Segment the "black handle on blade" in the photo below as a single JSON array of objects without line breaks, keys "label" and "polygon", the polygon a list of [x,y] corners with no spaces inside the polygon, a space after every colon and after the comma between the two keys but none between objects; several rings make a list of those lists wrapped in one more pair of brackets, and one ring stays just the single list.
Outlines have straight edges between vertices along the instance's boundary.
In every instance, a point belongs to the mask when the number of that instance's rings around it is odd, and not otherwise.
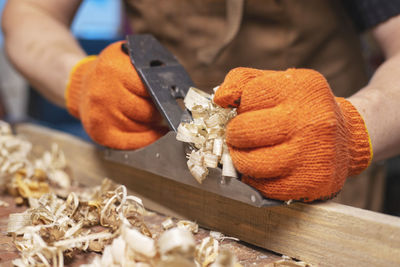
[{"label": "black handle on blade", "polygon": [[142,80],[146,86],[152,98],[158,109],[166,120],[171,130],[177,131],[179,125],[182,120],[190,120],[191,116],[187,110],[180,107],[176,100],[184,98],[190,87],[195,85],[183,67],[171,53],[163,46],[150,34],[134,34],[127,36],[127,48],[131,61]]}]

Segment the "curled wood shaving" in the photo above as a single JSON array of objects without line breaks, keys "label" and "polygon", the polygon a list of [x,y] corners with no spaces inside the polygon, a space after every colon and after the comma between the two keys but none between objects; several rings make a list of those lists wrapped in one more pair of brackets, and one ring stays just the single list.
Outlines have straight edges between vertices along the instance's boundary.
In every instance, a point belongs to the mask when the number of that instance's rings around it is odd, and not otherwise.
[{"label": "curled wood shaving", "polygon": [[234,254],[230,251],[226,249],[224,249],[220,251],[215,261],[209,266],[212,267],[239,267],[242,266],[238,263],[236,258]]},{"label": "curled wood shaving", "polygon": [[174,228],[164,232],[160,237],[158,241],[158,245],[161,258],[166,258],[175,255],[180,255],[189,258],[193,258],[193,253],[195,250],[195,242],[193,237],[190,231],[184,229],[178,228]]},{"label": "curled wood shaving", "polygon": [[174,223],[172,219],[170,218],[168,218],[161,223],[161,224],[164,230],[166,230],[170,229],[174,227]]},{"label": "curled wood shaving", "polygon": [[199,262],[201,266],[207,266],[215,261],[218,255],[219,251],[219,245],[218,241],[210,236],[208,236],[202,240],[200,244],[196,249],[196,258],[198,262]]},{"label": "curled wood shaving", "polygon": [[203,153],[199,150],[200,151],[195,151],[193,150],[188,156],[188,158],[187,165],[191,173],[196,180],[200,183],[206,178],[208,174],[208,170],[204,162],[204,157]]},{"label": "curled wood shaving", "polygon": [[196,180],[200,183],[208,176],[208,168],[216,168],[220,163],[222,166],[222,176],[237,177],[237,173],[233,165],[225,139],[225,128],[230,119],[236,116],[236,109],[225,109],[215,104],[212,100],[213,96],[205,93],[195,88],[190,88],[184,100],[186,108],[191,111],[192,115],[193,121],[189,122],[183,122],[179,125],[176,138],[180,141],[194,144],[196,149],[187,155],[188,160],[187,164],[190,171]]},{"label": "curled wood shaving", "polygon": [[191,221],[185,220],[181,220],[177,222],[177,226],[178,228],[185,229],[191,232],[192,233],[198,233],[198,224],[195,223]]}]

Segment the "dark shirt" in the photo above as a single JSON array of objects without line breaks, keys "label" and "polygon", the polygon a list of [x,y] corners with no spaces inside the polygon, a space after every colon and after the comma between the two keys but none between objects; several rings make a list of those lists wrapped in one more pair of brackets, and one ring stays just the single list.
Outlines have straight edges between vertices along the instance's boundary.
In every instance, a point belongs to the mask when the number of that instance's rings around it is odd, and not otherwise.
[{"label": "dark shirt", "polygon": [[356,26],[359,31],[364,31],[369,29],[399,14],[400,14],[400,0],[342,0],[342,2]]}]

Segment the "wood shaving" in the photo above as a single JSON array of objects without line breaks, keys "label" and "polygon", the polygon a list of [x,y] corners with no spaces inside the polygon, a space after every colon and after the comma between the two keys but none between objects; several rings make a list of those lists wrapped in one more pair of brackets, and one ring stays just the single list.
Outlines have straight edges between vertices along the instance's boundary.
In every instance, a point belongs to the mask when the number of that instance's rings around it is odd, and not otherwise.
[{"label": "wood shaving", "polygon": [[285,201],[286,206],[287,205],[291,205],[289,204],[293,203],[293,200],[291,199],[287,201]]},{"label": "wood shaving", "polygon": [[230,119],[236,116],[236,109],[225,109],[217,105],[213,101],[213,95],[209,95],[202,91],[192,87],[189,90],[184,100],[186,108],[191,111],[192,115],[193,121],[189,122],[183,122],[179,125],[176,138],[180,141],[188,143],[192,143],[197,150],[193,150],[187,157],[188,159],[187,164],[191,173],[198,182],[201,184],[208,174],[208,168],[216,168],[220,163],[222,166],[222,175],[237,178],[237,173],[233,165],[225,139],[225,128]]},{"label": "wood shaving", "polygon": [[9,233],[13,233],[22,228],[26,226],[28,226],[32,224],[31,213],[29,212],[25,212],[21,213],[14,213],[9,215],[9,222],[7,228],[7,232]]},{"label": "wood shaving", "polygon": [[289,259],[282,259],[268,265],[268,267],[270,266],[271,267],[311,267],[313,266],[302,261],[296,261]]},{"label": "wood shaving", "polygon": [[190,231],[176,227],[172,229],[165,231],[160,237],[158,241],[158,245],[161,258],[162,261],[168,258],[177,256],[181,256],[185,258],[193,260],[194,258],[195,246],[195,242],[193,237]]},{"label": "wood shaving", "polygon": [[174,227],[174,223],[172,219],[170,218],[168,218],[161,223],[164,230],[166,230],[170,229]]},{"label": "wood shaving", "polygon": [[225,240],[230,240],[239,241],[239,239],[238,238],[226,236],[220,232],[214,231],[210,231],[210,236],[217,240],[221,242]]},{"label": "wood shaving", "polygon": [[300,261],[293,259],[290,257],[286,255],[281,255],[282,259],[269,264],[265,267],[311,267],[314,266],[303,261]]},{"label": "wood shaving", "polygon": [[208,236],[202,240],[200,244],[196,249],[196,258],[200,265],[201,266],[208,266],[215,261],[219,253],[219,243],[217,240],[210,236]]},{"label": "wood shaving", "polygon": [[187,220],[181,220],[177,222],[177,227],[183,229],[185,229],[195,234],[198,233],[198,224],[197,224],[194,222]]},{"label": "wood shaving", "polygon": [[236,258],[231,251],[227,250],[228,249],[224,249],[220,251],[215,261],[209,266],[212,267],[238,267],[243,266],[238,263]]},{"label": "wood shaving", "polygon": [[0,207],[9,207],[9,203],[6,202],[2,200],[0,200]]}]

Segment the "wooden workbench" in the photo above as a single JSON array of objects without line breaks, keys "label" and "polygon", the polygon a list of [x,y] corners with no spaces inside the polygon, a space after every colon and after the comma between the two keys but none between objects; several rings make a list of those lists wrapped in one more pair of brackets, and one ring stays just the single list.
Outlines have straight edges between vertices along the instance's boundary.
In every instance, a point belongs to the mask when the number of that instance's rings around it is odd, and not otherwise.
[{"label": "wooden workbench", "polygon": [[[106,161],[102,150],[92,144],[89,144],[67,134],[32,125],[21,125],[16,127],[17,132],[23,135],[35,145],[35,153],[40,153],[54,142],[58,143],[69,161],[73,176],[87,186],[98,185],[104,177],[111,178],[117,182],[125,185],[144,201],[145,207],[171,216],[190,219],[207,229],[212,229],[237,238],[251,244],[313,264],[323,266],[400,266],[400,218],[330,202],[324,202],[309,204],[297,203],[277,207],[257,208],[237,201],[233,201],[220,196],[174,182],[164,178],[123,165]],[[276,255],[265,250],[261,251],[238,244],[232,243],[238,257],[246,265],[255,266],[270,262],[279,259]]]}]

